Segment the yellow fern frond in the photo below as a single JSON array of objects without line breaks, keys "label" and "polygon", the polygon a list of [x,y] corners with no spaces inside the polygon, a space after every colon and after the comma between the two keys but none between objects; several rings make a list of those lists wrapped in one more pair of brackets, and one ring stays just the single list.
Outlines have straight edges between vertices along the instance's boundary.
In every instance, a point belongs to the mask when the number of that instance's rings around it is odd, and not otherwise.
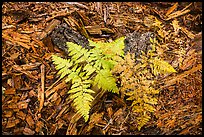
[{"label": "yellow fern frond", "polygon": [[153,58],[150,62],[154,65],[150,65],[151,69],[153,73],[153,74],[157,76],[159,74],[163,74],[176,72],[176,71],[170,64],[165,61],[162,60],[157,57]]},{"label": "yellow fern frond", "polygon": [[150,118],[150,113],[154,112],[155,110],[154,105],[157,104],[157,100],[154,96],[154,94],[158,94],[160,92],[157,90],[150,86],[155,82],[153,80],[149,80],[148,81],[147,76],[151,78],[152,77],[147,75],[151,75],[150,71],[151,70],[146,68],[150,65],[149,60],[149,58],[145,56],[145,52],[144,55],[141,56],[140,63],[136,64],[136,62],[133,53],[133,55],[129,53],[123,58],[125,59],[118,64],[117,64],[114,69],[113,68],[114,73],[118,73],[120,74],[121,84],[122,87],[120,89],[121,94],[125,94],[128,98],[126,99],[132,101],[131,108],[132,108],[132,112],[137,113],[137,119],[136,117],[137,127],[139,131],[149,120]]},{"label": "yellow fern frond", "polygon": [[142,112],[140,117],[137,117],[138,129],[140,132],[141,128],[142,127],[152,118],[145,113],[147,112],[143,112],[143,114]]}]

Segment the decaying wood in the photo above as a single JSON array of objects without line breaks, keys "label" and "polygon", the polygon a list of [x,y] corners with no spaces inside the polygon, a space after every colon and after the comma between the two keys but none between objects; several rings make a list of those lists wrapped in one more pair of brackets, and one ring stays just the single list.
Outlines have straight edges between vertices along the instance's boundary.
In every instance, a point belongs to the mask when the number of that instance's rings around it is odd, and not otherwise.
[{"label": "decaying wood", "polygon": [[101,34],[106,34],[113,35],[115,32],[111,29],[103,27],[97,26],[86,26],[85,28],[88,32],[90,35],[98,35],[102,37],[104,36]]},{"label": "decaying wood", "polygon": [[53,16],[46,19],[47,22],[55,18],[60,17],[64,17],[70,14],[71,13],[66,11],[68,10],[63,10],[65,11],[61,11],[57,13],[56,12],[54,16],[53,14]]},{"label": "decaying wood", "polygon": [[51,33],[57,25],[61,23],[62,22],[56,19],[53,19],[50,23],[40,35],[39,38],[39,40],[42,40],[43,39]]},{"label": "decaying wood", "polygon": [[188,75],[193,73],[202,69],[202,64],[198,64],[198,65],[189,70],[182,73],[176,76],[170,77],[164,80],[165,81],[161,83],[164,83],[164,86],[159,87],[159,90],[161,90],[171,85],[175,84],[175,83],[183,78],[187,77]]}]

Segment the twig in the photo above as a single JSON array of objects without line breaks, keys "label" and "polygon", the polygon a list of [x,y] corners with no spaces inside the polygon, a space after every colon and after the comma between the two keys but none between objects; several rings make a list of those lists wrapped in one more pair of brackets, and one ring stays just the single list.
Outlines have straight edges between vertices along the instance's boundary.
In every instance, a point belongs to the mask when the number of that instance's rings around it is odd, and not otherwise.
[{"label": "twig", "polygon": [[39,93],[38,96],[40,102],[40,106],[38,111],[40,112],[43,107],[44,101],[44,95],[45,91],[44,93],[45,78],[45,66],[43,63],[41,66],[41,88],[39,92],[37,93]]},{"label": "twig", "polygon": [[113,124],[113,119],[111,117],[109,121],[102,130],[104,130],[111,124]]},{"label": "twig", "polygon": [[125,123],[130,113],[130,110],[122,123],[121,122],[120,129],[121,129],[123,124]]},{"label": "twig", "polygon": [[[53,87],[54,86],[63,78],[60,78],[50,86],[45,92],[45,93],[49,93],[47,92],[50,91]],[[50,93],[45,96],[47,97],[52,93]]]},{"label": "twig", "polygon": [[76,2],[67,2],[67,4],[73,5],[77,5],[77,6],[82,8],[89,9],[88,7],[80,3]]},{"label": "twig", "polygon": [[5,29],[16,28],[14,25],[9,25],[5,26],[2,26],[2,30]]}]

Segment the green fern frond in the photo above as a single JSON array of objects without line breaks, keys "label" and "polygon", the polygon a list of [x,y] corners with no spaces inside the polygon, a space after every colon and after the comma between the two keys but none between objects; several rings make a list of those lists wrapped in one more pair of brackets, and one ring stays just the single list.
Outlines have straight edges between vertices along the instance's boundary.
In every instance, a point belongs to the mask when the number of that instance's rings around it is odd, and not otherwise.
[{"label": "green fern frond", "polygon": [[71,87],[71,90],[68,91],[69,94],[71,94],[70,98],[73,99],[74,105],[76,108],[77,112],[81,114],[84,118],[86,123],[89,117],[89,111],[91,107],[91,104],[94,98],[89,94],[92,93],[96,93],[93,90],[89,89],[91,85],[92,81],[93,80],[86,80],[84,81],[78,81],[74,83]]},{"label": "green fern frond", "polygon": [[89,54],[88,49],[86,49],[78,45],[71,42],[67,42],[68,52],[69,50],[69,56],[71,56],[71,60],[75,61],[75,63],[80,63],[88,60],[89,62],[91,58],[90,56],[90,52]]},{"label": "green fern frond", "polygon": [[93,74],[96,70],[97,69],[90,64],[86,64],[84,68],[82,69],[88,73],[86,74],[87,76]]},{"label": "green fern frond", "polygon": [[124,50],[123,50],[125,46],[124,43],[125,37],[120,37],[122,38],[119,38],[112,42],[108,43],[96,42],[98,43],[94,42],[91,42],[91,44],[90,42],[91,46],[95,46],[97,50],[102,51],[102,54],[109,55],[107,56],[112,57],[116,55],[123,56],[124,56]]},{"label": "green fern frond", "polygon": [[124,43],[125,37],[121,37],[112,42],[108,43],[104,43],[99,41],[100,42],[94,42],[90,40],[89,41],[89,45],[92,47],[96,47],[93,49],[97,49],[96,50],[101,52],[102,54],[112,56],[110,55],[115,55],[124,56],[124,50],[123,50],[125,46]]},{"label": "green fern frond", "polygon": [[58,73],[58,74],[62,75],[59,77],[62,78],[67,75],[71,73],[70,68],[71,66],[72,68],[73,62],[72,61],[65,59],[59,57],[55,55],[52,55],[52,59],[54,64],[56,65],[56,69],[59,70]]},{"label": "green fern frond", "polygon": [[96,85],[100,88],[104,90],[110,91],[114,93],[118,93],[118,88],[116,85],[116,81],[111,72],[111,70],[117,63],[122,58],[120,58],[125,53],[123,52],[124,46],[124,37],[110,43],[94,42],[89,39],[89,45],[94,48],[89,50],[81,47],[80,45],[75,44],[71,42],[67,42],[68,52],[68,56],[72,58],[68,59],[63,59],[54,55],[53,55],[52,59],[55,65],[57,70],[59,70],[58,74],[62,77],[67,76],[65,80],[67,82],[71,82],[72,85],[70,90],[68,92],[70,95],[70,99],[73,99],[73,103],[77,112],[83,116],[86,122],[89,117],[89,113],[91,106],[91,104],[94,98],[91,94],[96,92],[90,89],[91,85]]},{"label": "green fern frond", "polygon": [[103,69],[99,71],[95,78],[93,83],[94,85],[98,85],[98,88],[102,88],[103,90],[112,91],[114,93],[118,93],[118,87],[117,87],[115,78],[113,77],[112,76],[111,72],[105,69]]}]

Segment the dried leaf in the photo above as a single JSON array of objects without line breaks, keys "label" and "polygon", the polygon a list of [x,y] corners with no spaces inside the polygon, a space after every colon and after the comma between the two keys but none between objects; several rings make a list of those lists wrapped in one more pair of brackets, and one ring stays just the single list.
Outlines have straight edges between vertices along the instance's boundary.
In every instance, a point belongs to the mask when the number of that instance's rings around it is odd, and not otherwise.
[{"label": "dried leaf", "polygon": [[179,32],[179,31],[181,28],[178,23],[180,23],[175,19],[173,20],[171,25],[173,26],[175,34],[177,35]]},{"label": "dried leaf", "polygon": [[163,39],[165,36],[164,31],[161,29],[157,31],[158,35],[162,37]]},{"label": "dried leaf", "polygon": [[152,25],[157,27],[161,29],[163,26],[162,24],[161,26],[162,22],[160,21],[155,17],[154,23]]},{"label": "dried leaf", "polygon": [[147,15],[149,16],[145,16],[144,19],[144,25],[148,27],[149,28],[151,28],[152,27],[155,20],[155,17],[151,15]]}]

